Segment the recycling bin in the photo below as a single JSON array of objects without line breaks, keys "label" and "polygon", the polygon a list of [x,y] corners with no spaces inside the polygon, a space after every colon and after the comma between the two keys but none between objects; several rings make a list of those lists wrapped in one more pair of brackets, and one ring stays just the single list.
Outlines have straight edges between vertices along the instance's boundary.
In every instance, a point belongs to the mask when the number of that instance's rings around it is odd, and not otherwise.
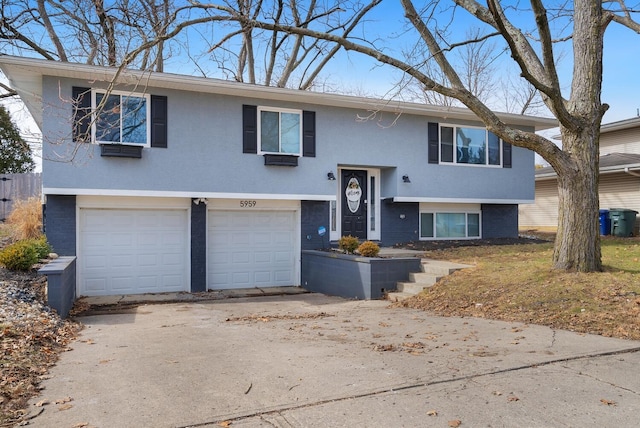
[{"label": "recycling bin", "polygon": [[611,222],[609,216],[609,210],[604,209],[600,209],[602,210],[599,210],[599,217],[600,235],[609,235],[611,231]]},{"label": "recycling bin", "polygon": [[635,224],[636,216],[638,212],[634,210],[614,208],[609,208],[609,215],[611,231],[611,235],[622,237],[627,237],[632,236]]}]

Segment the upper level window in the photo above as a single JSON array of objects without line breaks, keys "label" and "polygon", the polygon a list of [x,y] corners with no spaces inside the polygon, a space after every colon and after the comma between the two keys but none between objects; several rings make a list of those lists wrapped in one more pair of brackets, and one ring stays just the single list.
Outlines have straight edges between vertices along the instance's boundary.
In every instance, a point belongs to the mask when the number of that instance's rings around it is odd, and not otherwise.
[{"label": "upper level window", "polygon": [[440,125],[440,163],[447,163],[500,166],[502,164],[501,153],[501,140],[494,134],[483,128]]},{"label": "upper level window", "polygon": [[275,110],[260,107],[258,110],[259,114],[258,129],[260,154],[284,154],[301,156],[302,126],[302,112],[297,110],[287,110],[281,109]]},{"label": "upper level window", "polygon": [[108,94],[95,91],[92,101],[92,108],[95,113],[92,130],[93,139],[96,143],[111,144],[131,144],[147,146],[150,140],[150,104],[149,95],[113,92]]}]

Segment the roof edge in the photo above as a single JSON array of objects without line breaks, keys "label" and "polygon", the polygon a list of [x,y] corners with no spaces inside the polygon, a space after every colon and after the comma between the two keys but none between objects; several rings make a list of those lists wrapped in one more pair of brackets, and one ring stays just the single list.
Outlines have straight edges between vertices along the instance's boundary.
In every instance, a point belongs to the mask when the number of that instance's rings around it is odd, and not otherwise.
[{"label": "roof edge", "polygon": [[[448,107],[381,99],[271,87],[223,80],[170,73],[162,73],[125,69],[118,77],[118,84],[141,84],[164,88],[224,94],[246,97],[307,103],[332,106],[413,114],[425,116],[438,116],[447,119],[480,120],[470,109],[459,107]],[[32,83],[44,76],[110,81],[118,74],[118,68],[64,62],[4,55],[0,55],[0,66],[12,83],[20,79],[24,81],[31,79]],[[533,127],[537,131],[558,127],[557,119],[496,112],[500,119],[509,124]],[[29,88],[14,88],[21,91],[35,103],[38,97],[37,91]],[[26,101],[31,109],[30,102]]]}]

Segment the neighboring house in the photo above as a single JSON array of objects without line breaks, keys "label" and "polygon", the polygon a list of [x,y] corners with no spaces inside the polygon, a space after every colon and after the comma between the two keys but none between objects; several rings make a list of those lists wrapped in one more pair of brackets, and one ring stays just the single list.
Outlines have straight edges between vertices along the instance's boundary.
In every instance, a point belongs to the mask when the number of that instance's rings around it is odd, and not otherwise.
[{"label": "neighboring house", "polygon": [[[606,209],[614,208],[621,209],[630,209],[640,212],[640,117],[634,118],[602,125],[600,141],[600,180],[599,187],[600,209]],[[558,212],[558,201],[557,178],[556,174],[552,167],[546,167],[535,170],[535,203],[531,205],[520,205],[520,229],[535,229],[553,231],[557,230]],[[640,224],[637,220],[634,234],[637,235]]]},{"label": "neighboring house", "polygon": [[[57,253],[77,257],[77,296],[82,296],[300,285],[301,250],[323,248],[346,234],[388,245],[424,239],[471,239],[518,236],[518,205],[534,201],[534,153],[504,143],[488,131],[469,110],[284,89],[180,75],[130,71],[118,74],[112,92],[105,94],[117,69],[5,56],[0,56],[0,66],[33,114],[43,133],[43,185],[46,235]],[[556,127],[554,120],[503,113],[500,117],[507,123],[531,131]]]}]

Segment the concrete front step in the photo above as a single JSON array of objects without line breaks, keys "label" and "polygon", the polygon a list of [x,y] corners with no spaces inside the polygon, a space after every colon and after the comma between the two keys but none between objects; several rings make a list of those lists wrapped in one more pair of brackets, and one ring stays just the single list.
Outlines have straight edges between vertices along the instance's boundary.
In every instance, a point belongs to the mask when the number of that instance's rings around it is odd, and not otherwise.
[{"label": "concrete front step", "polygon": [[387,293],[387,300],[388,300],[392,302],[398,302],[406,299],[411,297],[415,295],[414,293],[400,292],[394,291],[396,292],[391,292]]},{"label": "concrete front step", "polygon": [[448,275],[458,270],[471,267],[473,266],[462,264],[445,261],[425,259],[422,259],[421,268],[423,273],[429,273],[437,275],[444,276]]},{"label": "concrete front step", "polygon": [[410,293],[417,294],[421,292],[426,288],[431,287],[435,283],[401,282],[397,282],[397,290],[400,292],[405,292]]},{"label": "concrete front step", "polygon": [[422,272],[412,273],[409,274],[409,281],[397,282],[397,291],[387,293],[388,300],[395,301],[400,301],[422,292],[425,288],[429,288],[442,278],[458,270],[473,266],[462,264],[436,260],[422,259],[421,264],[421,268]]},{"label": "concrete front step", "polygon": [[444,276],[449,274],[443,275],[438,275],[431,273],[418,272],[420,273],[409,273],[409,282],[424,283],[430,285],[434,284]]}]

